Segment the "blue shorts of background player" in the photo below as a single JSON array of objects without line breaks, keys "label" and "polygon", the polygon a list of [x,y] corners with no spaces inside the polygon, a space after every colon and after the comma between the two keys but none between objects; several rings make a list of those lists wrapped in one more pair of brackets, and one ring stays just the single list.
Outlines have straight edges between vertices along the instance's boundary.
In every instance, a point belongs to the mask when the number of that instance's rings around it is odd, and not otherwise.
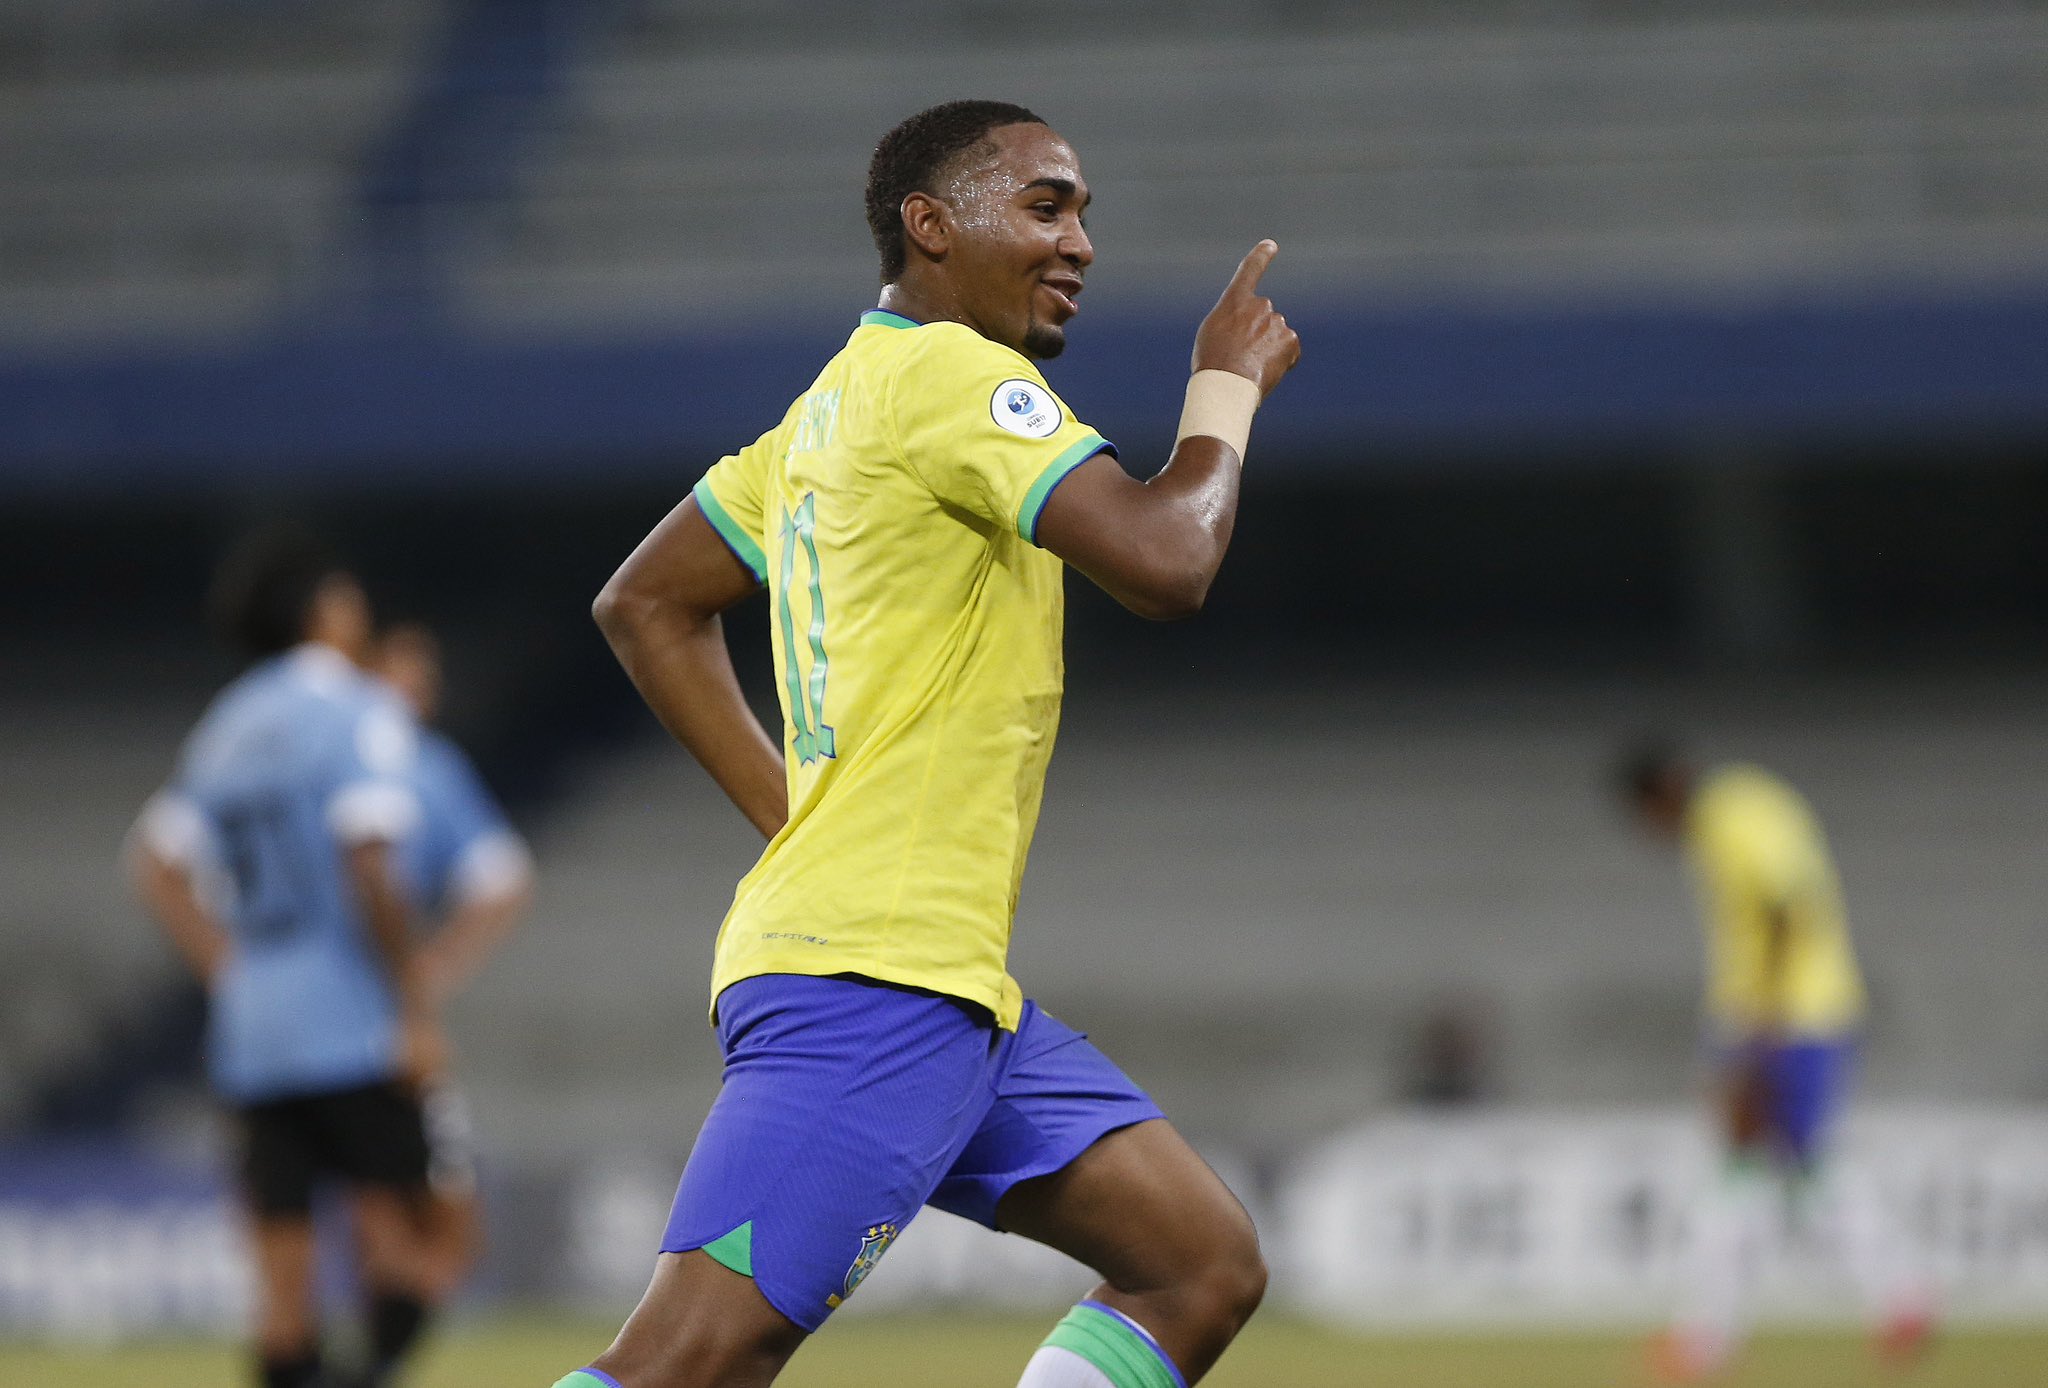
[{"label": "blue shorts of background player", "polygon": [[1764,1139],[1773,1158],[1800,1169],[1810,1169],[1818,1162],[1833,1124],[1846,1099],[1854,1072],[1855,1042],[1851,1036],[1828,1038],[1751,1038],[1734,1043],[1723,1053],[1730,1066],[1754,1066],[1762,1086]]},{"label": "blue shorts of background player", "polygon": [[853,978],[767,975],[733,984],[718,999],[718,1029],[725,1057],[723,1084],[684,1171],[660,1250],[673,1253],[697,1249],[752,1279],[769,1303],[805,1331],[814,1331],[858,1286],[901,1230],[927,1203],[994,1228],[996,1203],[1015,1183],[1060,1170],[1112,1131],[1163,1116],[1154,1102],[1083,1036],[1027,1001],[1016,1032],[1000,1031],[985,1010],[957,1000]]}]

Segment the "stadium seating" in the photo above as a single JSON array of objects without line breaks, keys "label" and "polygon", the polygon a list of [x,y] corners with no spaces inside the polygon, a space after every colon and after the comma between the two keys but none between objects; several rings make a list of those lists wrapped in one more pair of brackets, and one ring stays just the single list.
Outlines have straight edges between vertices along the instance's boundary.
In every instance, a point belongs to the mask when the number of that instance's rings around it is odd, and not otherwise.
[{"label": "stadium seating", "polygon": [[10,963],[0,974],[0,1135],[33,1119],[51,1084],[85,1077],[115,1045],[124,1029],[175,986],[182,974],[157,932],[131,903],[119,866],[124,836],[143,800],[163,781],[183,731],[179,720],[196,715],[196,698],[181,711],[153,689],[124,696],[102,692],[89,697],[35,698],[11,691],[4,705],[4,753],[11,791],[0,799],[0,841],[6,844],[8,894],[0,916],[0,952]]},{"label": "stadium seating", "polygon": [[[1606,775],[1615,740],[1654,718],[1696,730],[1707,755],[1755,757],[1809,790],[1836,841],[1875,998],[1869,1085],[1876,1096],[2007,1097],[2048,1093],[2036,981],[2000,966],[2036,934],[2048,879],[2035,845],[2048,827],[2037,786],[2048,771],[2048,741],[2014,690],[1829,685],[1726,697],[1615,683],[1461,695],[1361,686],[1300,695],[1235,693],[1229,706],[1184,692],[1156,700],[1077,697],[1054,767],[1018,926],[1014,969],[1036,995],[1089,1031],[1154,1086],[1185,1126],[1239,1144],[1280,1147],[1394,1101],[1405,1088],[1417,1030],[1446,999],[1474,1010],[1487,1037],[1486,1074],[1496,1098],[1549,1105],[1670,1102],[1688,1092],[1700,946],[1680,864],[1621,822]],[[667,744],[652,742],[591,771],[539,843],[547,881],[534,925],[464,1005],[459,1021],[486,1126],[504,1143],[566,1157],[596,1123],[620,1146],[679,1152],[716,1085],[716,1057],[702,1014],[712,935],[755,844],[708,780]]]},{"label": "stadium seating", "polygon": [[[797,40],[750,41],[713,21],[710,6],[671,0],[598,53],[574,88],[510,234],[475,270],[471,291],[484,311],[547,317],[742,315],[838,299],[868,275],[870,252],[851,203],[874,136],[918,103],[975,91],[1030,102],[1078,142],[1101,198],[1092,218],[1105,252],[1095,278],[1105,286],[1166,295],[1231,263],[1254,228],[1281,236],[1296,280],[1383,297],[1499,291],[1713,292],[1799,282],[2039,271],[2048,241],[2048,92],[2033,78],[2048,30],[2040,16],[1975,6],[1946,14],[1803,7],[1771,17],[1715,5],[1651,18],[1609,10],[1560,22],[1556,7],[1484,6],[1393,26],[1376,6],[1318,13],[1274,6],[1210,25],[1100,24],[1101,7],[1065,6],[1023,36],[1000,7],[927,4],[891,25],[859,12]],[[1017,44],[1043,55],[1020,90]],[[901,42],[930,15],[938,38]]]},{"label": "stadium seating", "polygon": [[356,195],[355,170],[366,143],[388,126],[414,79],[414,53],[433,29],[434,8],[397,0],[223,4],[208,0],[8,0],[0,9],[0,107],[9,137],[0,143],[0,347],[19,349],[109,338],[207,338],[269,325],[290,312],[304,314],[328,277]]},{"label": "stadium seating", "polygon": [[[1698,945],[1680,866],[1621,824],[1604,777],[1613,741],[1652,720],[1697,730],[1707,754],[1755,757],[1809,790],[1835,839],[1875,997],[1871,1082],[1881,1096],[2048,1095],[2035,979],[1998,963],[2031,946],[2048,888],[2038,844],[2048,833],[2048,744],[2017,688],[1900,682],[1727,695],[1609,683],[1447,696],[1426,686],[1341,686],[1313,693],[1113,699],[1079,690],[1056,758],[1018,927],[1015,970],[1034,992],[1098,1036],[1157,1088],[1189,1125],[1234,1140],[1288,1141],[1398,1098],[1423,1019],[1448,999],[1478,1014],[1492,1094],[1524,1103],[1668,1100],[1689,1075]],[[704,1013],[711,939],[756,843],[710,782],[666,743],[652,739],[581,764],[537,830],[543,889],[533,920],[458,1006],[454,1025],[493,1145],[538,1160],[568,1155],[595,1125],[658,1152],[684,1142],[717,1079]],[[4,801],[12,889],[0,922],[0,952],[42,962],[0,981],[12,1120],[30,1082],[93,1050],[111,1024],[177,974],[113,871],[121,837],[206,692],[188,675],[132,697],[9,698],[4,747],[18,784],[65,785],[64,796]]]},{"label": "stadium seating", "polygon": [[[492,322],[725,321],[836,302],[872,272],[853,197],[873,137],[915,103],[974,90],[1030,100],[1079,142],[1103,198],[1094,220],[1106,250],[1097,282],[1137,295],[1178,293],[1238,253],[1252,225],[1283,236],[1296,272],[1333,290],[1388,295],[1767,292],[1776,284],[1973,279],[2040,272],[2048,254],[2048,90],[2037,79],[2048,19],[2009,5],[1531,5],[1492,0],[1448,20],[1434,7],[1208,6],[1161,38],[1164,7],[1061,4],[1036,12],[1028,35],[1008,8],[966,0],[847,7],[660,1],[608,8],[565,83],[535,86],[504,134],[532,152],[525,176],[427,201],[421,216],[460,253],[460,301]],[[0,7],[0,101],[13,135],[0,155],[0,338],[17,345],[121,335],[212,334],[321,313],[373,192],[366,167],[468,50],[435,48],[450,9],[377,0],[327,4],[13,0]],[[1219,174],[1235,190],[1226,216],[1212,202]],[[1018,46],[1040,57],[1019,91]],[[488,75],[459,88],[493,100]]]}]

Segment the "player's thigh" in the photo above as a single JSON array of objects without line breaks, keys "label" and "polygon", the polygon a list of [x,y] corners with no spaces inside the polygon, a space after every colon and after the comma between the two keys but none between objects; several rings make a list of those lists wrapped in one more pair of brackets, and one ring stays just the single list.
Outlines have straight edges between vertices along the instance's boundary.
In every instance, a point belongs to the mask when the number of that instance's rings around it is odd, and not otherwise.
[{"label": "player's thigh", "polygon": [[448,1275],[457,1276],[473,1261],[482,1243],[482,1214],[480,1204],[474,1193],[451,1193],[435,1189],[425,1208],[426,1237],[436,1263],[445,1269]]},{"label": "player's thigh", "polygon": [[319,1132],[313,1122],[306,1099],[284,1099],[252,1104],[237,1111],[241,1147],[240,1180],[244,1201],[256,1221],[298,1219],[310,1223],[313,1192],[321,1165]]},{"label": "player's thigh", "polygon": [[1177,1286],[1204,1299],[1241,1303],[1243,1287],[1264,1280],[1254,1230],[1242,1207],[1220,1179],[1167,1122],[1151,1098],[1082,1034],[1028,1002],[999,1074],[997,1101],[930,1200],[939,1208],[1052,1245],[1095,1268],[1118,1290],[1135,1293]]},{"label": "player's thigh", "polygon": [[387,1191],[406,1203],[421,1204],[426,1198],[430,1160],[430,1151],[421,1101],[410,1089],[392,1080],[332,1094],[320,1102],[318,1112],[322,1127],[322,1155],[330,1169],[354,1186]]},{"label": "player's thigh", "polygon": [[358,1258],[364,1279],[377,1289],[425,1294],[432,1279],[430,1227],[426,1200],[416,1192],[374,1185],[352,1187],[350,1192]]},{"label": "player's thigh", "polygon": [[1165,1119],[1158,1119],[1119,1129],[1100,1138],[1061,1170],[1017,1183],[997,1202],[997,1227],[1051,1246],[1096,1270],[1115,1290],[1136,1294],[1167,1290],[1195,1279],[1247,1284],[1229,1289],[1232,1296],[1255,1298],[1264,1280],[1256,1232],[1246,1211],[1224,1182]]},{"label": "player's thigh", "polygon": [[290,1354],[304,1347],[314,1336],[315,1302],[314,1294],[315,1230],[310,1215],[284,1215],[255,1213],[251,1221],[251,1240],[256,1279],[256,1339],[268,1353]]},{"label": "player's thigh", "polygon": [[992,1103],[992,1020],[950,1000],[846,979],[766,975],[734,984],[718,1000],[727,1053],[722,1085],[690,1154],[660,1246],[665,1254],[704,1249],[713,1260],[752,1277],[763,1296],[796,1324],[813,1331],[855,1290],[897,1234],[922,1207]]},{"label": "player's thigh", "polygon": [[258,1339],[267,1350],[283,1353],[295,1351],[311,1338],[314,1315],[313,1276],[315,1236],[312,1215],[313,1192],[319,1170],[318,1133],[305,1100],[294,1098],[250,1104],[236,1113],[241,1145],[240,1180],[242,1201],[248,1213],[256,1286]]},{"label": "player's thigh", "polygon": [[647,1291],[611,1345],[593,1364],[633,1388],[750,1388],[770,1383],[808,1334],[770,1303],[752,1279],[724,1266],[700,1250],[660,1254]]},{"label": "player's thigh", "polygon": [[419,1101],[410,1091],[392,1082],[345,1091],[326,1097],[317,1109],[322,1123],[323,1155],[328,1167],[347,1182],[351,1194],[359,1257],[366,1278],[376,1286],[421,1292],[427,1280],[428,1149]]}]

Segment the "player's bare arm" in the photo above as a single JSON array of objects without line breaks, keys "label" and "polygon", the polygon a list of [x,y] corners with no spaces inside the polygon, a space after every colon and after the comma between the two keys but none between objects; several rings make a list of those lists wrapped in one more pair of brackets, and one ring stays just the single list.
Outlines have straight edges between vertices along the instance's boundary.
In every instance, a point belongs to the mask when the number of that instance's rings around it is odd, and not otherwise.
[{"label": "player's bare arm", "polygon": [[430,939],[420,946],[418,967],[429,1004],[440,1007],[473,978],[504,941],[533,901],[533,882],[528,874],[501,891],[467,900],[453,909]]},{"label": "player's bare arm", "polygon": [[183,960],[203,984],[211,985],[226,962],[230,950],[228,934],[203,904],[188,869],[162,857],[145,845],[136,845],[128,857],[129,872],[138,896]]},{"label": "player's bare arm", "polygon": [[370,939],[386,970],[398,1002],[402,1040],[402,1068],[407,1078],[417,1083],[445,1068],[446,1047],[421,974],[407,897],[396,878],[391,846],[377,840],[350,846],[346,851],[347,875],[363,910]]},{"label": "player's bare arm", "polygon": [[724,637],[720,613],[761,586],[710,525],[693,498],[686,498],[653,529],[610,579],[593,604],[593,615],[626,672],[662,725],[700,762],[755,827],[770,838],[783,827],[789,813],[783,748],[763,727],[743,697]]},{"label": "player's bare arm", "polygon": [[[1144,483],[1131,478],[1108,456],[1099,456],[1080,467],[1054,490],[1038,522],[1038,542],[1080,571],[1137,615],[1162,620],[1187,617],[1200,609],[1222,561],[1234,527],[1242,459],[1229,441],[1198,431],[1181,438],[1165,468]],[[1299,359],[1299,338],[1258,289],[1260,278],[1278,251],[1274,242],[1262,241],[1248,254],[1196,335],[1192,371],[1224,371],[1254,384],[1261,400]]]}]

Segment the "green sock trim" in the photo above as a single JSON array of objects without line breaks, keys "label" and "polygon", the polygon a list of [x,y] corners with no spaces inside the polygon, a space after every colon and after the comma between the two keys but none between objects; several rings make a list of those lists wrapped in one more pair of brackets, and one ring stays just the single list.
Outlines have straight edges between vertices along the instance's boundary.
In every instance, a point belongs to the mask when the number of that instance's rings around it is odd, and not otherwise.
[{"label": "green sock trim", "polygon": [[1077,1305],[1064,1317],[1043,1343],[1047,1346],[1063,1349],[1080,1356],[1107,1376],[1116,1388],[1179,1388],[1174,1375],[1162,1359],[1158,1350],[1119,1318],[1087,1305]]},{"label": "green sock trim", "polygon": [[725,1267],[744,1276],[753,1277],[751,1249],[752,1221],[748,1221],[710,1243],[703,1245],[702,1251]]},{"label": "green sock trim", "polygon": [[607,1388],[604,1381],[583,1370],[579,1369],[568,1374],[558,1381],[552,1388]]}]

